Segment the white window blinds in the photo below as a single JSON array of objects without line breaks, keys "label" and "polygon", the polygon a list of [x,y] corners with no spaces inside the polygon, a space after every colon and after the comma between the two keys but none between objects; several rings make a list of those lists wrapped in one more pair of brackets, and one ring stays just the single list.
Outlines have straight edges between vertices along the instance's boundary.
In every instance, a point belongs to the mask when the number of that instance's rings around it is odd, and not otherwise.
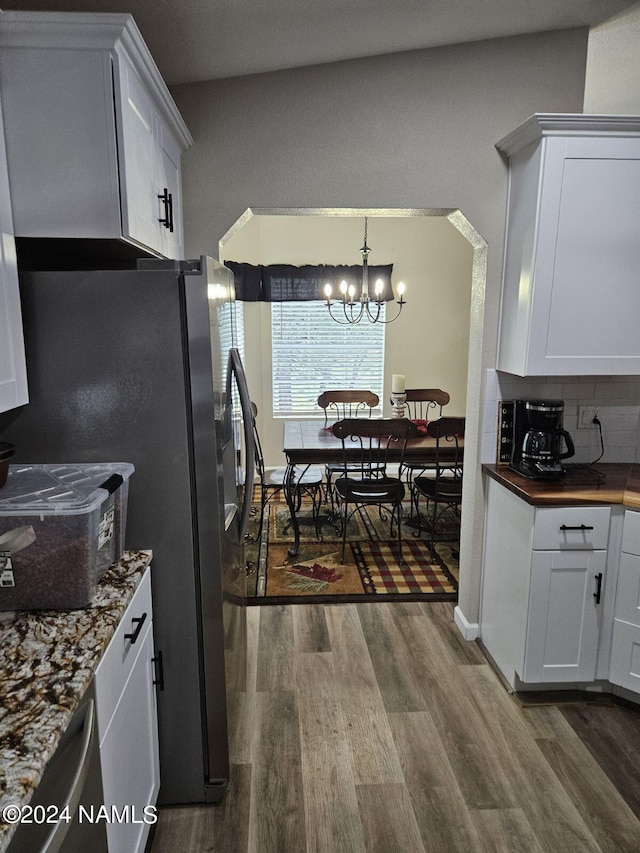
[{"label": "white window blinds", "polygon": [[[317,398],[324,390],[343,389],[367,389],[377,394],[381,402],[380,408],[373,413],[380,416],[382,411],[385,327],[383,323],[371,324],[367,320],[356,326],[338,325],[328,314],[326,303],[319,301],[305,302],[274,302],[271,306],[273,409],[274,417],[287,417],[324,416],[317,404]],[[380,316],[384,319],[385,305]]]},{"label": "white window blinds", "polygon": [[244,343],[245,339],[244,326],[244,307],[241,301],[236,300],[234,303],[235,307],[236,335],[236,346],[239,351],[241,358],[244,364],[245,352],[245,347]]}]

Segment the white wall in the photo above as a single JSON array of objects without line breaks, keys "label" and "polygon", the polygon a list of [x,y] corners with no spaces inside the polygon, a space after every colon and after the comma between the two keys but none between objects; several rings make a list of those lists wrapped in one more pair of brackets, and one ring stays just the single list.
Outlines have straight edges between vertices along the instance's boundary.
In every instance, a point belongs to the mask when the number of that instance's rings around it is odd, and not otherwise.
[{"label": "white wall", "polygon": [[584,113],[631,114],[640,114],[640,2],[629,9],[592,29],[589,34],[585,88]]},{"label": "white wall", "polygon": [[[495,359],[508,170],[494,143],[535,112],[581,112],[583,102],[587,31],[578,29],[397,54],[347,62],[173,87],[172,92],[196,143],[184,156],[185,237],[188,255],[203,252],[217,256],[218,241],[247,208],[459,208],[488,244],[484,309],[475,307],[472,321],[484,328],[484,344],[471,354],[475,369],[494,367]],[[466,450],[466,487],[470,503],[464,520],[459,605],[469,623],[478,619],[481,571],[481,548],[484,513],[479,454],[473,436]],[[468,388],[468,395],[480,400],[480,388]],[[482,412],[467,411],[467,417],[482,417]]]},{"label": "white wall", "polygon": [[482,462],[496,463],[498,412],[498,401],[528,398],[562,399],[564,403],[564,427],[572,436],[576,453],[568,462],[589,463],[599,458],[602,450],[598,426],[578,427],[578,411],[580,406],[595,406],[602,426],[604,453],[599,461],[609,463],[632,463],[640,461],[640,377],[619,376],[545,377],[519,377],[489,369],[485,385],[485,401],[482,440]]},{"label": "white wall", "polygon": [[[384,217],[369,217],[368,244],[371,248],[370,265],[393,263],[392,282],[405,281],[407,304],[401,316],[386,327],[384,414],[389,417],[392,409],[388,403],[392,373],[404,373],[408,387],[441,387],[452,396],[446,413],[465,415],[466,403],[472,262],[472,246],[448,220],[442,217]],[[252,218],[227,241],[223,248],[224,258],[252,263],[326,264],[356,264],[360,262],[364,223],[363,216],[345,217],[308,215],[290,216],[259,215]],[[270,305],[245,302],[245,365],[250,389],[259,411],[259,426],[267,467],[277,467],[284,463],[282,452],[282,420],[272,418],[270,322]],[[389,304],[390,317],[397,306]],[[318,408],[318,418],[324,417]]]}]

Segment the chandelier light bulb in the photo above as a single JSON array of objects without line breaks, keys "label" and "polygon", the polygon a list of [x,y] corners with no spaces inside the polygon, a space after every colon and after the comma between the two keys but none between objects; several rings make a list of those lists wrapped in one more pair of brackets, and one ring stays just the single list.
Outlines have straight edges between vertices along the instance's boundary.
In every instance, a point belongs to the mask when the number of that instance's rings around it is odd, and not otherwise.
[{"label": "chandelier light bulb", "polygon": [[324,287],[324,292],[327,299],[328,300],[331,298],[332,288],[330,284],[326,283]]},{"label": "chandelier light bulb", "polygon": [[378,278],[376,281],[375,286],[375,293],[378,298],[381,296],[383,289],[383,283],[382,279]]},{"label": "chandelier light bulb", "polygon": [[356,290],[355,286],[353,284],[348,287],[348,295],[351,302],[353,303]]},{"label": "chandelier light bulb", "polygon": [[347,293],[348,288],[347,283],[344,279],[340,283],[339,288],[342,295],[345,296]]},{"label": "chandelier light bulb", "polygon": [[400,297],[404,295],[406,288],[404,282],[400,281],[397,286],[397,291]]}]

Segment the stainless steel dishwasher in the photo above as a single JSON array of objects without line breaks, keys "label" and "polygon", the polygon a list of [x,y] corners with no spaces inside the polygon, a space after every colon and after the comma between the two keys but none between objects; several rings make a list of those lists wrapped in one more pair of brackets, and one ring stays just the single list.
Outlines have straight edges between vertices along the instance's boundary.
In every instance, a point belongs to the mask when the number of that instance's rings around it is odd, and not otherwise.
[{"label": "stainless steel dishwasher", "polygon": [[[108,853],[105,825],[103,821],[91,821],[89,817],[103,804],[103,800],[98,739],[96,729],[95,694],[92,682],[67,728],[56,751],[47,765],[42,778],[30,802],[34,817],[38,814],[36,807],[43,807],[41,814],[68,814],[70,819],[51,824],[37,822],[19,824],[6,853]],[[84,807],[80,818],[80,806]]]}]

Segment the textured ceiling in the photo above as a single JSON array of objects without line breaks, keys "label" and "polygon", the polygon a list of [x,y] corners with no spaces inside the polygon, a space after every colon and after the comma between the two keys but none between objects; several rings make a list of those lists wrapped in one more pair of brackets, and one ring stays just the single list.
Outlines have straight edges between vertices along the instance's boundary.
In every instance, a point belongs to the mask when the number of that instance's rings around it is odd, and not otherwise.
[{"label": "textured ceiling", "polygon": [[594,25],[633,5],[636,0],[30,0],[0,0],[3,9],[109,12],[131,12],[168,84],[227,77],[403,51],[557,29]]}]

